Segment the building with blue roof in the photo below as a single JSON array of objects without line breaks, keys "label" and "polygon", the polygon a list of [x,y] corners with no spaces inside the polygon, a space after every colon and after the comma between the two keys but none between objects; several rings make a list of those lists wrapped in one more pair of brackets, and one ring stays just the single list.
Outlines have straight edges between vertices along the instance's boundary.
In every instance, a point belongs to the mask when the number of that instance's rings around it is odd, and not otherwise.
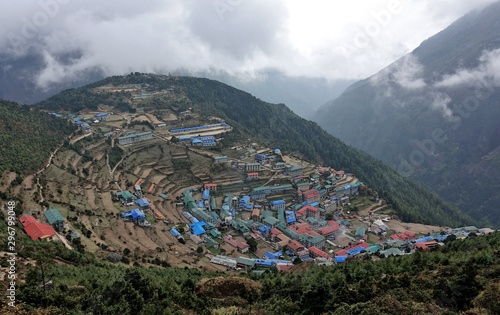
[{"label": "building with blue roof", "polygon": [[270,259],[279,259],[279,257],[283,255],[282,252],[283,251],[278,251],[274,253],[268,251],[268,252],[265,253],[264,256]]},{"label": "building with blue roof", "polygon": [[362,252],[366,251],[366,249],[362,247],[358,247],[351,249],[347,251],[346,252],[347,255],[356,255]]},{"label": "building with blue roof", "polygon": [[206,226],[206,223],[202,221],[201,222],[193,223],[189,224],[189,225],[192,230],[193,234],[198,235],[200,235],[206,233],[205,229],[202,227]]},{"label": "building with blue roof", "polygon": [[344,190],[344,194],[348,195],[349,194],[351,193],[351,185],[347,185],[343,187],[345,191]]},{"label": "building with blue roof", "polygon": [[178,237],[182,235],[177,231],[177,230],[174,226],[170,231],[170,232],[174,237]]},{"label": "building with blue roof", "polygon": [[208,200],[210,197],[210,191],[207,189],[206,188],[203,192],[202,197],[203,199]]},{"label": "building with blue roof", "polygon": [[140,209],[136,208],[129,211],[127,211],[121,212],[121,216],[123,219],[137,223],[145,221],[146,217],[145,215]]},{"label": "building with blue roof", "polygon": [[150,207],[150,205],[147,199],[145,198],[141,198],[134,201],[140,208],[146,209]]},{"label": "building with blue roof", "polygon": [[275,262],[271,260],[267,259],[255,259],[255,264],[262,267],[273,267],[275,264]]},{"label": "building with blue roof", "polygon": [[285,201],[283,200],[277,200],[275,201],[271,201],[271,209],[275,210],[276,211],[281,209],[282,210],[286,209],[285,208]]},{"label": "building with blue roof", "polygon": [[338,263],[342,263],[346,261],[347,256],[335,256],[336,262]]},{"label": "building with blue roof", "polygon": [[199,139],[196,138],[192,140],[191,143],[191,144],[195,146],[200,145],[201,145],[204,143]]},{"label": "building with blue roof", "polygon": [[272,229],[268,226],[261,226],[260,228],[259,226],[259,230],[263,235],[267,235],[266,234],[271,232]]},{"label": "building with blue roof", "polygon": [[169,130],[169,132],[174,133],[189,132],[201,130],[206,129],[212,129],[220,127],[230,127],[228,124],[224,123],[217,123],[219,124],[215,124],[200,126],[192,127],[176,129]]},{"label": "building with blue roof", "polygon": [[241,207],[245,207],[246,205],[250,205],[250,196],[242,196],[244,197],[240,198],[239,205]]},{"label": "building with blue roof", "polygon": [[415,240],[414,243],[419,243],[426,242],[434,240],[434,238],[426,236],[427,237],[423,237]]},{"label": "building with blue roof", "polygon": [[296,219],[295,212],[293,211],[285,211],[286,221],[289,224],[297,221]]}]

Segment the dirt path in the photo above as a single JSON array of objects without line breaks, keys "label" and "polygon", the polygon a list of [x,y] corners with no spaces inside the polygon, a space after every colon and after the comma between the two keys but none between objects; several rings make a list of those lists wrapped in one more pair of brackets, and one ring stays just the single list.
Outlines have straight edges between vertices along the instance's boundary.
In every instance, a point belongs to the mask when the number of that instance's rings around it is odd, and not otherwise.
[{"label": "dirt path", "polygon": [[430,233],[439,232],[446,230],[446,227],[433,226],[414,223],[409,223],[401,222],[397,220],[388,220],[390,221],[385,223],[388,227],[398,233],[399,232],[403,232],[408,231],[412,232],[416,234],[426,234]]},{"label": "dirt path", "polygon": [[69,244],[69,243],[65,237],[61,236],[58,232],[54,231],[57,236],[65,246],[67,248],[71,250],[74,248]]},{"label": "dirt path", "polygon": [[266,183],[261,186],[261,187],[266,186],[271,182],[272,182],[277,175],[281,173],[281,171],[277,170],[279,171],[275,171],[273,175],[271,177]]},{"label": "dirt path", "polygon": [[93,134],[94,133],[90,132],[70,140],[70,144],[73,144],[77,142],[78,141],[82,140],[82,139],[87,137]]},{"label": "dirt path", "polygon": [[[375,204],[363,209],[359,211],[358,210],[358,215],[361,216],[368,216],[369,214],[370,209],[371,209],[375,206],[380,206],[382,204],[382,200],[378,199],[380,200]],[[376,209],[375,208],[375,212],[377,210],[381,210],[379,209],[384,207],[380,207]]]}]

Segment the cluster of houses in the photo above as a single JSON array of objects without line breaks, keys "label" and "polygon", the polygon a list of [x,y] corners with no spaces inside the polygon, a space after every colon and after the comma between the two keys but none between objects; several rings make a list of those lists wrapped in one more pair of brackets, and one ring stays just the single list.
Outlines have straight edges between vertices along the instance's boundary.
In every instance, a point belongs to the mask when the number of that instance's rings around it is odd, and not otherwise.
[{"label": "cluster of houses", "polygon": [[[183,215],[192,222],[188,234],[193,241],[200,245],[206,244],[218,248],[221,241],[231,246],[240,254],[248,254],[249,246],[247,242],[238,241],[229,235],[225,235],[220,232],[221,228],[230,227],[247,239],[251,238],[265,242],[277,250],[276,253],[268,252],[263,257],[253,259],[242,255],[238,258],[219,255],[210,255],[211,262],[233,268],[261,266],[274,266],[284,269],[289,268],[294,259],[309,260],[330,264],[344,262],[348,256],[364,253],[388,256],[408,254],[419,248],[426,250],[437,246],[452,233],[418,238],[411,232],[393,234],[382,244],[372,244],[367,241],[367,232],[385,236],[390,230],[382,220],[371,214],[374,221],[371,227],[358,226],[354,232],[353,245],[335,252],[327,249],[327,244],[338,246],[333,242],[350,224],[349,220],[359,217],[356,215],[349,217],[343,215],[340,210],[343,205],[349,202],[350,196],[359,194],[359,190],[363,183],[341,184],[348,174],[328,168],[318,168],[318,174],[304,177],[304,169],[300,166],[283,165],[284,173],[290,177],[291,184],[257,187],[252,189],[249,194],[240,196],[225,195],[221,206],[217,205],[216,198],[210,196],[210,192],[217,189],[217,184],[206,184],[201,188],[202,200],[194,200],[192,188],[183,191],[182,204],[186,209]],[[244,170],[249,171],[259,170],[263,163],[269,163],[268,157],[259,155],[260,160],[256,163],[244,163]],[[459,237],[466,237],[465,231],[471,231],[475,227],[468,227],[453,232]],[[214,163],[231,162],[227,156],[214,157]],[[487,233],[492,230],[475,230],[479,233]],[[258,176],[258,173],[248,173],[247,176]],[[248,220],[241,219],[246,211]],[[333,219],[325,220],[328,213]],[[320,176],[324,172],[329,172],[328,176]],[[177,235],[175,228],[171,233]]]},{"label": "cluster of houses", "polygon": [[103,120],[105,120],[113,113],[100,113],[95,115],[91,118],[86,119],[79,115],[71,114],[71,113],[66,115],[53,112],[49,114],[51,115],[62,118],[67,118],[80,127],[84,132],[89,133],[91,130],[91,126],[92,124],[96,124]]}]

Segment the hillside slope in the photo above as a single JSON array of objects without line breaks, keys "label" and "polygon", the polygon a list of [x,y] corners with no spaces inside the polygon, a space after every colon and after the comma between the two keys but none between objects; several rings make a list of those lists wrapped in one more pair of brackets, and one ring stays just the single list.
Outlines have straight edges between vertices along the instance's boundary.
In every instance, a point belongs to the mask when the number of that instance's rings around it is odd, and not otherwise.
[{"label": "hillside slope", "polygon": [[[346,145],[323,130],[316,123],[302,119],[291,111],[284,105],[275,105],[264,102],[247,93],[216,81],[189,77],[172,77],[160,78],[150,75],[135,74],[124,77],[112,77],[85,87],[64,92],[36,105],[44,108],[72,110],[65,104],[70,104],[79,109],[83,102],[66,102],[70,99],[76,99],[80,95],[88,95],[91,88],[108,84],[131,84],[144,83],[162,90],[171,86],[180,87],[189,98],[176,101],[181,108],[197,107],[198,111],[208,116],[217,116],[226,120],[235,130],[228,137],[245,137],[252,135],[274,147],[279,147],[290,152],[294,152],[313,162],[319,162],[354,173],[371,187],[378,191],[381,197],[393,205],[401,219],[405,221],[439,225],[455,226],[473,224],[472,220],[434,194],[428,191],[421,186],[405,178],[383,163],[365,153]],[[155,106],[162,106],[160,101],[154,101]],[[92,107],[97,105],[92,103]]]},{"label": "hillside slope", "polygon": [[498,75],[498,64],[500,60],[500,38],[498,34],[498,17],[500,13],[500,3],[496,2],[481,12],[472,12],[433,37],[425,41],[411,53],[370,78],[354,84],[335,100],[328,103],[318,110],[314,119],[330,133],[344,141],[371,154],[396,168],[403,174],[421,182],[466,213],[477,219],[487,219],[497,226],[500,224],[500,200],[498,175],[500,177],[500,126],[497,121],[500,114]]},{"label": "hillside slope", "polygon": [[0,100],[0,173],[7,170],[13,171],[19,174],[28,174],[43,166],[47,161],[51,153],[65,137],[74,131],[75,127],[67,121],[37,110],[11,102]]}]

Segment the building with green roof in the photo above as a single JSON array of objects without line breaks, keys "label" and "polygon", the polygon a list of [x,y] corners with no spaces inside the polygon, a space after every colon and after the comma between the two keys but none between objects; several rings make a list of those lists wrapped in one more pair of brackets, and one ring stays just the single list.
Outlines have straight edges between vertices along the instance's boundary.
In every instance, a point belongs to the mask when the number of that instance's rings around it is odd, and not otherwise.
[{"label": "building with green roof", "polygon": [[242,267],[249,268],[253,267],[255,264],[255,260],[253,259],[241,256],[236,260],[238,266]]},{"label": "building with green roof", "polygon": [[356,230],[355,236],[358,238],[363,238],[365,235],[367,229],[366,228],[362,226],[358,226]]},{"label": "building with green roof", "polygon": [[148,140],[153,138],[152,132],[144,132],[140,133],[136,133],[130,134],[126,136],[120,137],[118,139],[119,144],[122,145],[126,144],[130,144],[141,141]]},{"label": "building with green roof", "polygon": [[44,212],[44,214],[47,219],[49,223],[55,230],[59,231],[63,231],[64,229],[64,219],[60,213],[57,209],[49,209]]},{"label": "building with green roof", "polygon": [[264,218],[263,217],[262,222],[263,224],[272,228],[276,227],[276,225],[280,223],[280,220],[277,219],[271,216],[269,216]]}]

